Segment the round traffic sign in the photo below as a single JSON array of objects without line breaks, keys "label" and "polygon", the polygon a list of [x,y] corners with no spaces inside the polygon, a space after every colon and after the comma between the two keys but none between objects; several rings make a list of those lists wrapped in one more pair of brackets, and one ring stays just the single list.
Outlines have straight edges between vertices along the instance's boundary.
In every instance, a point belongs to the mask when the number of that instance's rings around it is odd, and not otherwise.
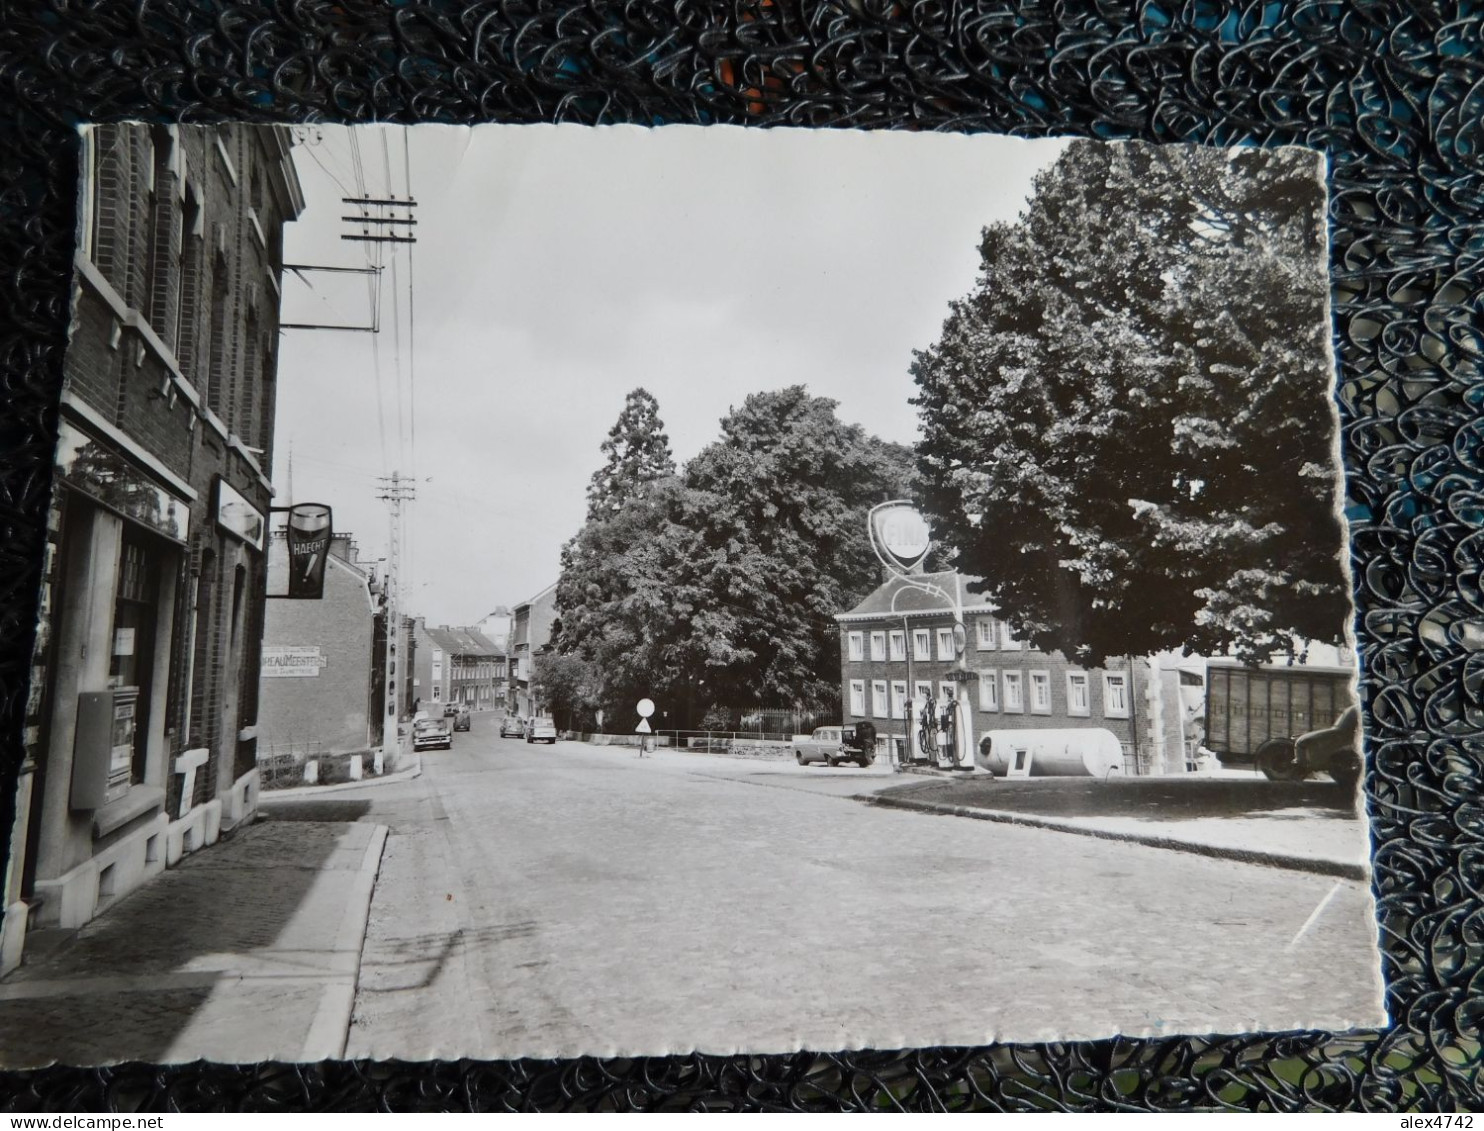
[{"label": "round traffic sign", "polygon": [[655,704],[650,698],[642,698],[636,706],[637,713],[643,718],[648,718],[655,712]]}]

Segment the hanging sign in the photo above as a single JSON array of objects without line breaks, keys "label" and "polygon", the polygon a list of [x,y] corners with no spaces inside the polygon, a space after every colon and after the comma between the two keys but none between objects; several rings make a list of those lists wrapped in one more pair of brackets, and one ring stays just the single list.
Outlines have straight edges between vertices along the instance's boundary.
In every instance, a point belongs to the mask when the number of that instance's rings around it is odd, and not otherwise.
[{"label": "hanging sign", "polygon": [[288,597],[292,599],[322,599],[325,573],[333,529],[331,508],[320,504],[304,503],[289,507],[286,528],[289,563]]}]

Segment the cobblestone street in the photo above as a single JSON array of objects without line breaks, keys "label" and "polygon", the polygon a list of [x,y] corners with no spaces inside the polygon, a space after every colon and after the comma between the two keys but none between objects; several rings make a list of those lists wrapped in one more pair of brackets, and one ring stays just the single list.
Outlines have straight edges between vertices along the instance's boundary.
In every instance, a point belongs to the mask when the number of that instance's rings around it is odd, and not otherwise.
[{"label": "cobblestone street", "polygon": [[22,967],[0,983],[0,1059],[9,1066],[93,1065],[132,1060],[166,1063],[202,1059],[229,1062],[314,1060],[342,1056],[371,886],[384,835],[374,824],[258,824],[193,856],[75,932],[58,932],[48,948],[39,939]]},{"label": "cobblestone street", "polygon": [[425,753],[420,778],[316,798],[267,800],[277,819],[374,821],[390,828],[372,903],[347,1054],[354,1057],[507,1057],[960,1044],[1137,1034],[1350,1027],[1383,1023],[1370,896],[1362,883],[1037,829],[871,807],[852,799],[901,781],[882,767],[833,769],[665,751],[640,759],[632,749],[500,740],[485,717],[448,752]]}]

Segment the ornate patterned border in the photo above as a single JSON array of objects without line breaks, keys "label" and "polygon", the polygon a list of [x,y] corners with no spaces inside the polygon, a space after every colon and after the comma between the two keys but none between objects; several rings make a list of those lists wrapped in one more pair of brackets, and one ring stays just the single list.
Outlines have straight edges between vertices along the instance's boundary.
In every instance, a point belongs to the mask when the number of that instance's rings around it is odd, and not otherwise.
[{"label": "ornate patterned border", "polygon": [[301,0],[297,2],[15,0],[0,30],[0,373],[6,410],[0,421],[0,644],[1,824],[9,826],[67,319],[77,121],[113,119],[672,122],[958,130],[1316,146],[1330,154],[1336,327],[1373,764],[1367,781],[1393,1029],[1382,1033],[1277,1035],[778,1057],[548,1062],[62,1068],[3,1078],[5,1107],[67,1109],[662,1108],[771,1109],[1478,1109],[1484,1106],[1478,1038],[1481,898],[1484,894],[1481,579],[1481,333],[1476,329],[1484,248],[1482,15],[1470,5],[1435,2],[1142,0],[740,0],[725,6],[698,0]]}]

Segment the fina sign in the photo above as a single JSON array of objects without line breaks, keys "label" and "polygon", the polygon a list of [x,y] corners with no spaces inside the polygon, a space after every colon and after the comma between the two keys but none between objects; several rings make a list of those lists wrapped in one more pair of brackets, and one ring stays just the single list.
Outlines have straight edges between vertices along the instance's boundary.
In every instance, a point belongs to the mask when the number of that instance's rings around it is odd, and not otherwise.
[{"label": "fina sign", "polygon": [[870,536],[879,556],[889,563],[905,571],[914,570],[925,559],[931,547],[931,535],[926,521],[913,504],[903,499],[878,505],[869,514]]}]

